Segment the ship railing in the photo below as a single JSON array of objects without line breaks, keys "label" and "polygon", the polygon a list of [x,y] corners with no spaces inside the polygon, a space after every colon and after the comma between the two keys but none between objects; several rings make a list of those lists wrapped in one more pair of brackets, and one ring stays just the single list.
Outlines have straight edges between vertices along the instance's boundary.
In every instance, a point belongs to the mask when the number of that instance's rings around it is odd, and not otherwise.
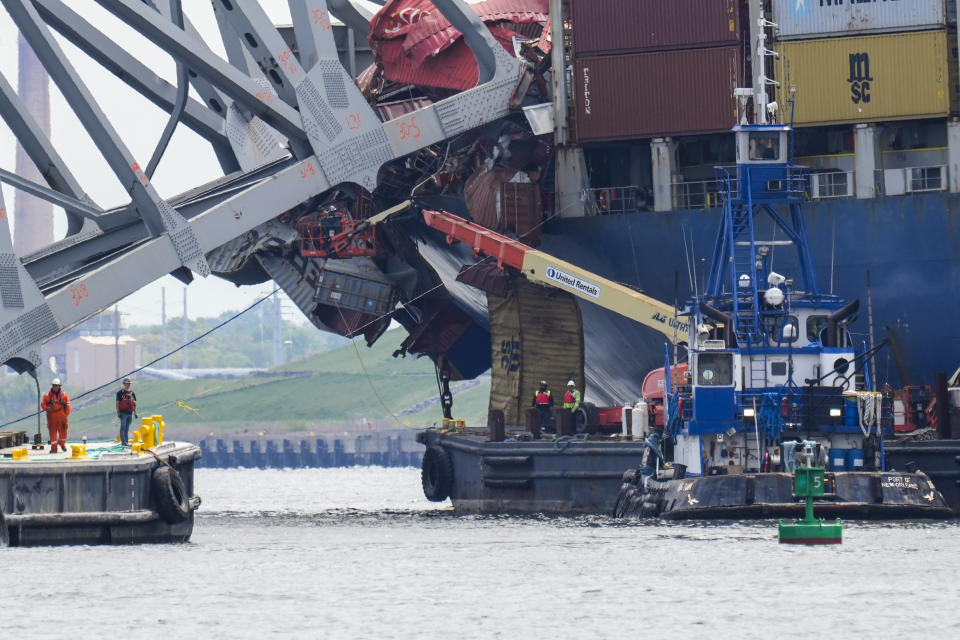
[{"label": "ship railing", "polygon": [[706,209],[720,206],[720,199],[718,194],[720,186],[717,180],[701,180],[685,181],[681,180],[672,183],[672,203],[674,209]]},{"label": "ship railing", "polygon": [[827,171],[815,171],[810,173],[808,195],[812,199],[826,199],[852,197],[855,191],[854,175],[852,171],[831,170]]},{"label": "ship railing", "polygon": [[[783,389],[754,389],[745,391],[740,394],[741,406],[746,407],[756,406],[760,408],[770,404],[769,397],[775,396],[775,408],[776,416],[770,415],[762,416],[767,423],[778,422],[782,431],[832,431],[843,430],[853,432],[860,432],[859,417],[856,404],[851,405],[844,395],[842,387],[824,386],[803,386],[790,391]],[[892,424],[892,406],[889,398],[884,398],[881,411],[881,424],[884,431],[889,431]]]},{"label": "ship railing", "polygon": [[623,186],[619,187],[589,188],[585,195],[585,207],[588,215],[600,215],[630,213],[652,210],[652,198],[649,191],[638,186]]},{"label": "ship railing", "polygon": [[[792,200],[802,201],[808,199],[809,195],[808,191],[810,178],[810,171],[808,167],[799,165],[786,165],[785,169],[781,164],[779,168],[782,177],[771,179],[758,173],[754,173],[751,179],[755,185],[759,175],[761,180],[765,180],[763,188],[769,193]],[[743,197],[741,190],[742,177],[739,165],[714,167],[719,197],[718,204],[728,197],[734,201],[740,201]],[[726,186],[729,178],[729,194]]]}]

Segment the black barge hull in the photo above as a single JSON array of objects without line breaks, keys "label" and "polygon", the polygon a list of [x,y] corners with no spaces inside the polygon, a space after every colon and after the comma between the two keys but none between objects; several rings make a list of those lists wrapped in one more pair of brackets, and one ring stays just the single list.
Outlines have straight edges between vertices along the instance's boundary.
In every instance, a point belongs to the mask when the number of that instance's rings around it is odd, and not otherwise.
[{"label": "black barge hull", "polygon": [[[201,501],[194,493],[194,463],[201,453],[199,448],[189,443],[168,443],[155,448],[156,454],[118,454],[95,460],[41,460],[15,461],[8,458],[0,462],[0,546],[6,543],[12,546],[155,543],[187,542],[192,534],[195,511]],[[158,495],[166,487],[155,478],[160,467],[173,468],[183,484],[176,483],[175,494],[180,500],[179,516],[171,515],[169,502]],[[161,475],[168,479],[170,471],[163,471]]]},{"label": "black barge hull", "polygon": [[937,487],[956,516],[960,514],[960,440],[952,439],[938,439],[921,441],[899,443],[886,446],[885,453],[886,468],[904,471],[919,470],[927,474]]},{"label": "black barge hull", "polygon": [[[639,466],[645,444],[627,440],[577,441],[568,439],[489,442],[486,433],[464,434],[430,430],[420,432],[416,438],[429,450],[424,457],[424,490],[434,490],[427,472],[430,466],[441,490],[430,499],[450,499],[457,514],[594,514],[660,517],[670,519],[699,519],[803,517],[804,505],[792,496],[792,473],[742,474],[711,477],[692,495],[673,480],[659,483],[658,497],[645,499],[622,480],[637,477],[627,471]],[[960,441],[938,440],[906,446],[887,446],[885,460],[890,472],[828,472],[827,476],[841,489],[814,504],[818,516],[869,519],[944,518],[960,514]],[[443,451],[442,467],[429,449]],[[445,481],[441,477],[448,472],[450,477]]]},{"label": "black barge hull", "polygon": [[418,440],[428,448],[424,458],[424,486],[429,498],[439,501],[449,497],[456,512],[463,514],[612,514],[624,471],[639,464],[644,446],[642,442],[611,442],[571,439],[489,442],[485,435],[452,434],[427,429],[417,435]]},{"label": "black barge hull", "polygon": [[[614,515],[622,518],[707,519],[750,519],[802,517],[805,511],[804,501],[793,497],[793,473],[753,473],[681,478],[660,481],[645,477],[635,471],[624,474],[624,481],[617,499]],[[952,512],[933,482],[927,475],[921,472],[913,473],[860,471],[856,472],[829,472],[825,473],[826,496],[814,500],[814,512],[817,517],[855,519],[880,519],[949,518]]]}]

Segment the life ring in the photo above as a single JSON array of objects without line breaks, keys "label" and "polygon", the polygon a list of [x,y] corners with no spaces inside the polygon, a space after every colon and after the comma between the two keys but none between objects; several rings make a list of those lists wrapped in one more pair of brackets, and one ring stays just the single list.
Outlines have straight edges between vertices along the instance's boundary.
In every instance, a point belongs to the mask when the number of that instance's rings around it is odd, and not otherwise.
[{"label": "life ring", "polygon": [[425,497],[432,502],[441,502],[449,497],[453,482],[453,463],[448,453],[442,448],[438,446],[429,446],[423,456],[421,472],[422,485]]},{"label": "life ring", "polygon": [[190,516],[190,505],[185,485],[179,473],[174,469],[166,465],[160,465],[153,472],[151,482],[152,492],[157,511],[162,519],[169,524],[176,524],[184,521]]}]

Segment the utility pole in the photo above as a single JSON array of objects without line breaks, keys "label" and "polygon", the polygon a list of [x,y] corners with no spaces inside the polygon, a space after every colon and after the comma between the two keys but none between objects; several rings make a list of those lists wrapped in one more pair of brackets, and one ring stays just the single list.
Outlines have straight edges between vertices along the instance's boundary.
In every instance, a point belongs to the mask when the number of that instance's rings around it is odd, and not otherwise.
[{"label": "utility pole", "polygon": [[119,347],[120,325],[120,314],[118,305],[115,305],[114,310],[114,318],[115,364],[115,378],[120,378],[120,352]]},{"label": "utility pole", "polygon": [[183,346],[184,344],[183,351],[182,369],[187,369],[189,365],[187,343],[189,339],[189,332],[187,308],[187,290],[185,286],[183,293]]},{"label": "utility pole", "polygon": [[[167,336],[166,313],[166,305],[165,288],[162,286],[161,291],[162,295],[161,308],[162,337],[161,350],[161,355],[165,356],[167,353]],[[166,368],[166,361],[164,357],[160,364],[161,368]]]},{"label": "utility pole", "polygon": [[282,331],[281,298],[278,291],[274,297],[274,316],[273,339],[273,360],[274,366],[280,366],[283,362],[282,346],[283,348]]}]

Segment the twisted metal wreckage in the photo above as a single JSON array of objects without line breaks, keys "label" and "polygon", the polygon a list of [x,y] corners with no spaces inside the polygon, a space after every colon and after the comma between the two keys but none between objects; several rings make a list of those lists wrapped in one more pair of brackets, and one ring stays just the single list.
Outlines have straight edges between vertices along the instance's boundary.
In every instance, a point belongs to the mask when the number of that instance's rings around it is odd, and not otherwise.
[{"label": "twisted metal wreckage", "polygon": [[[371,345],[395,319],[410,333],[399,351],[430,356],[451,380],[476,377],[491,366],[490,322],[484,292],[456,281],[459,269],[475,262],[469,248],[449,247],[415,215],[373,216],[412,198],[418,207],[444,208],[533,244],[552,201],[552,135],[535,135],[521,107],[550,103],[548,0],[490,0],[469,5],[463,0],[390,0],[373,15],[369,3],[340,0],[289,0],[293,29],[274,27],[257,0],[214,0],[213,5],[227,60],[214,53],[183,13],[178,0],[96,0],[101,6],[169,54],[177,64],[176,86],[170,84],[60,0],[0,0],[131,198],[127,205],[104,210],[89,198],[8,82],[0,77],[0,114],[48,183],[36,184],[4,170],[1,178],[18,189],[64,208],[69,223],[66,237],[26,256],[15,255],[7,224],[0,233],[0,360],[22,373],[40,365],[40,344],[165,274],[184,280],[212,274],[242,286],[274,279],[318,329],[348,336],[362,334]],[[53,35],[54,31],[122,79],[132,89],[169,113],[169,122],[152,158],[145,164],[130,151]],[[224,176],[166,200],[150,181],[173,130],[180,123],[211,144]],[[354,80],[339,61],[328,11],[370,41],[376,62]]]}]

